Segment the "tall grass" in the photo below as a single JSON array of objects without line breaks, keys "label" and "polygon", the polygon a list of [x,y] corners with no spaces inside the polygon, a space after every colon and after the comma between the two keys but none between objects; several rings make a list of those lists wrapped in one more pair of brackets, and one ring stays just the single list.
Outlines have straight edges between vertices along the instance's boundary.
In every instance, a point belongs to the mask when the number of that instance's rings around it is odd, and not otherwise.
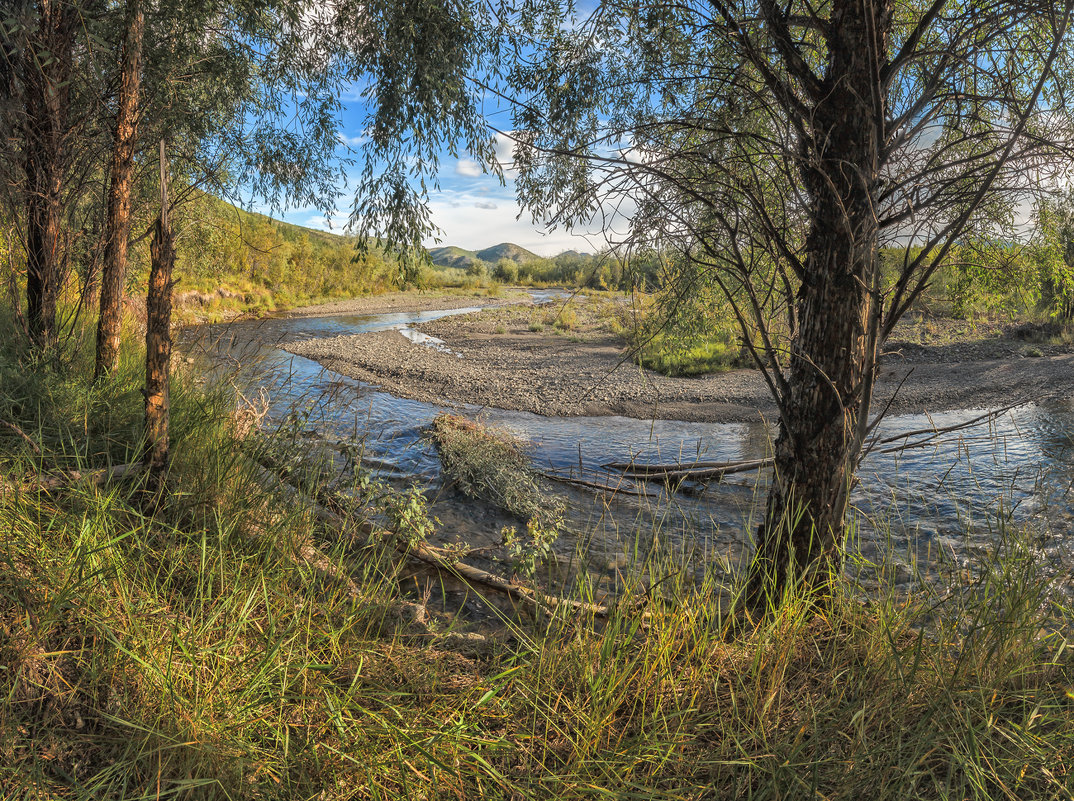
[{"label": "tall grass", "polygon": [[[39,452],[11,429],[0,426],[0,796],[16,798],[322,798],[708,798],[725,799],[1070,798],[1074,752],[1074,667],[1067,644],[1071,610],[1051,591],[1030,545],[1017,529],[1004,529],[992,557],[970,582],[947,593],[839,595],[823,613],[792,601],[760,628],[728,636],[716,583],[669,579],[650,594],[647,619],[630,607],[602,622],[557,615],[480,642],[438,635],[451,621],[416,626],[402,616],[396,566],[382,550],[322,527],[307,504],[268,485],[239,445],[228,396],[192,389],[180,376],[175,393],[176,459],[165,498],[149,497],[136,480],[97,487],[88,481],[45,492],[35,481],[41,470],[129,460],[139,433],[138,352],[128,352],[118,377],[89,389],[84,359],[57,370],[37,369],[0,344],[0,415],[36,441]],[[303,557],[315,545],[332,570]]]}]

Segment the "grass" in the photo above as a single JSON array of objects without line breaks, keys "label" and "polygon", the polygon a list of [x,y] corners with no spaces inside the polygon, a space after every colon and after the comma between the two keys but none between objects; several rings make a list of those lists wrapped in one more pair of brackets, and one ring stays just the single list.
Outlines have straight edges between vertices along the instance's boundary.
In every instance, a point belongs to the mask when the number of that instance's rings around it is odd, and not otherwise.
[{"label": "grass", "polygon": [[722,336],[700,337],[688,343],[677,342],[661,334],[657,334],[643,344],[637,354],[638,363],[643,367],[668,376],[698,376],[727,370],[745,365],[741,357],[741,348],[736,341]]},{"label": "grass", "polygon": [[[140,430],[139,353],[126,349],[120,375],[91,388],[85,351],[56,368],[29,362],[7,327],[0,341],[0,419],[19,427],[36,445],[0,425],[0,787],[5,798],[352,799],[528,798],[753,799],[1066,799],[1074,789],[1074,663],[1068,643],[1072,609],[1044,578],[1027,536],[1008,528],[973,580],[945,595],[882,591],[865,599],[847,589],[822,612],[791,602],[761,628],[727,637],[716,583],[689,584],[675,573],[648,594],[648,620],[628,608],[599,623],[562,615],[504,625],[505,636],[463,650],[434,626],[416,627],[404,619],[397,563],[374,544],[356,542],[319,524],[307,503],[265,484],[241,443],[229,397],[194,389],[180,376],[174,391],[175,459],[166,496],[155,499],[136,481],[40,490],[38,471],[128,461]],[[315,545],[331,570],[300,556]]]}]

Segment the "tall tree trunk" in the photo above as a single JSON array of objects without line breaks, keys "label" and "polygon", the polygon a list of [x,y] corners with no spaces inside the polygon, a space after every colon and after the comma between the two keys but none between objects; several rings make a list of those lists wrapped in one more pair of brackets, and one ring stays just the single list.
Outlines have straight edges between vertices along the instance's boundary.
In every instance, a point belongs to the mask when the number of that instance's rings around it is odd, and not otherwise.
[{"label": "tall tree trunk", "polygon": [[169,455],[169,388],[171,345],[170,330],[172,303],[172,277],[175,255],[169,213],[167,166],[163,139],[160,144],[160,172],[161,210],[151,245],[152,262],[147,295],[145,442],[144,462],[154,480],[159,483],[166,471]]},{"label": "tall tree trunk", "polygon": [[835,0],[832,13],[827,73],[812,114],[812,136],[802,139],[801,174],[812,201],[805,273],[796,303],[799,327],[791,348],[789,397],[783,399],[782,421],[774,452],[774,474],[747,589],[748,605],[757,613],[779,604],[791,583],[802,583],[805,589],[823,589],[829,578],[841,569],[848,496],[861,449],[876,360],[878,249],[878,229],[875,207],[884,140],[886,101],[879,75],[887,57],[891,0]]},{"label": "tall tree trunk", "polygon": [[38,26],[26,48],[23,61],[24,105],[24,164],[26,183],[27,323],[33,341],[39,347],[49,347],[56,339],[56,309],[60,283],[63,279],[63,255],[62,195],[67,157],[66,138],[69,106],[74,17],[71,10],[63,0],[42,0],[39,11]]},{"label": "tall tree trunk", "polygon": [[105,241],[100,290],[100,312],[97,335],[95,367],[95,378],[115,371],[118,361],[122,316],[122,304],[127,262],[130,225],[133,161],[137,137],[144,16],[141,0],[129,0],[126,32],[124,40],[117,111],[104,235]]}]

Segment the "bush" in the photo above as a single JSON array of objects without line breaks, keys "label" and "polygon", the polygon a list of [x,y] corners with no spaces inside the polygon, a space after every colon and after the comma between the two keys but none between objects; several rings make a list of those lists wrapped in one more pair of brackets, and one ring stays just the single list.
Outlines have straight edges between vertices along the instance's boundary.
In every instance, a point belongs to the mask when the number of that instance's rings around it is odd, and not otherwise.
[{"label": "bush", "polygon": [[494,279],[503,283],[514,284],[518,282],[519,278],[519,265],[515,262],[508,259],[500,259],[493,270],[492,274]]},{"label": "bush", "polygon": [[545,324],[549,325],[561,331],[571,331],[578,327],[579,323],[579,319],[577,313],[569,303],[562,306],[557,310],[548,314],[545,319]]}]

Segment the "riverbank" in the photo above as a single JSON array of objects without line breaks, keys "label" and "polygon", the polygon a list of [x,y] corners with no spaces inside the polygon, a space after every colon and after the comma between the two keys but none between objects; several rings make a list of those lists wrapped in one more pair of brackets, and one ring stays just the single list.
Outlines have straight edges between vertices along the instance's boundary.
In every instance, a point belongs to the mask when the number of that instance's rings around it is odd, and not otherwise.
[{"label": "riverbank", "polygon": [[237,319],[285,316],[294,317],[312,317],[345,314],[363,314],[422,311],[437,309],[454,309],[475,306],[494,306],[525,301],[528,297],[524,291],[514,287],[496,287],[465,289],[446,288],[427,290],[394,291],[321,302],[293,307],[276,307],[267,301],[264,293],[238,292],[222,287],[212,292],[187,291],[175,294],[175,314],[177,322],[183,325],[229,322]]},{"label": "riverbank", "polygon": [[282,312],[289,317],[311,317],[348,314],[373,314],[396,313],[457,309],[478,306],[487,307],[513,304],[528,303],[529,297],[524,290],[513,287],[497,288],[493,290],[488,289],[456,290],[445,289],[400,291],[341,300],[299,307]]},{"label": "riverbank", "polygon": [[[637,367],[626,352],[615,301],[607,298],[574,299],[565,312],[561,304],[519,305],[440,319],[417,327],[421,332],[444,342],[439,349],[415,343],[395,330],[304,341],[287,345],[289,352],[314,359],[334,371],[374,384],[402,397],[441,404],[466,404],[527,411],[549,416],[608,415],[703,422],[746,422],[775,416],[776,409],[762,374],[755,369],[741,369],[690,378],[671,378]],[[908,319],[897,328],[883,357],[873,407],[894,414],[936,412],[958,408],[993,408],[1074,393],[1074,348],[1068,342],[1027,342],[1014,324]]]}]

